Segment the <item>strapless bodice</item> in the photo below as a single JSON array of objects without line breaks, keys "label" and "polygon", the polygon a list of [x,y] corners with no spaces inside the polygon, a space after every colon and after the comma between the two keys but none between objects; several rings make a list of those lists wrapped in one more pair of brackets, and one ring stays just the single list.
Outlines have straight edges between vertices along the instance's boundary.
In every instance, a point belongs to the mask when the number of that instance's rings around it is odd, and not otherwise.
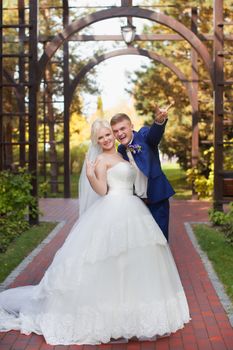
[{"label": "strapless bodice", "polygon": [[108,194],[127,194],[132,195],[133,193],[133,187],[135,180],[136,176],[136,172],[132,165],[126,161],[122,161],[114,165],[114,166],[107,170],[107,178],[108,190]]}]

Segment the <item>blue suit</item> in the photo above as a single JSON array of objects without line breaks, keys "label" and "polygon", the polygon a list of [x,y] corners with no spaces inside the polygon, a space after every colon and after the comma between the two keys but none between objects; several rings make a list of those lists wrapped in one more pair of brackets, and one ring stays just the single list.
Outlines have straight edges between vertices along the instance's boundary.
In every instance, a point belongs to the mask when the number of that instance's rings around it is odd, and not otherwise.
[{"label": "blue suit", "polygon": [[[154,218],[168,240],[169,209],[169,203],[168,199],[175,193],[172,187],[166,177],[161,168],[161,163],[160,163],[158,146],[160,142],[165,129],[166,122],[162,125],[154,124],[150,127],[143,127],[137,132],[133,131],[134,135],[132,145],[141,145],[141,151],[136,153],[132,153],[136,164],[143,174],[147,176],[148,180],[147,193],[148,203],[147,205],[151,212]],[[119,145],[118,150],[122,155],[125,160],[129,161],[126,151],[126,147],[123,145]]]}]

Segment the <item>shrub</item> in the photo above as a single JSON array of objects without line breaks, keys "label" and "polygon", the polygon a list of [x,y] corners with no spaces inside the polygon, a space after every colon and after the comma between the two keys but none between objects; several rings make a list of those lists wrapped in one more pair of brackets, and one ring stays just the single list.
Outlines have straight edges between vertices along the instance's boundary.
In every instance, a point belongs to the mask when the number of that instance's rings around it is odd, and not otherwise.
[{"label": "shrub", "polygon": [[[199,161],[197,167],[189,169],[186,172],[187,178],[187,182],[192,185],[193,185],[196,193],[197,193],[199,199],[200,198],[208,198],[212,197],[213,191],[214,172],[213,155],[213,147],[209,148],[211,149],[206,150],[203,152],[203,156]],[[205,165],[204,157],[205,158],[207,158],[206,163]]]},{"label": "shrub", "polygon": [[229,244],[233,245],[233,218],[229,219],[223,226],[223,230],[226,240]]},{"label": "shrub", "polygon": [[209,215],[210,221],[214,224],[212,225],[221,226],[225,223],[226,219],[226,213],[225,213],[221,211],[214,210],[212,207],[209,211]]},{"label": "shrub", "polygon": [[209,210],[209,214],[210,220],[214,225],[219,226],[220,229],[223,233],[226,239],[226,240],[229,244],[233,245],[233,203],[232,201],[229,205],[229,209],[226,213],[212,209]]},{"label": "shrub", "polygon": [[38,212],[38,208],[36,206],[36,202],[30,193],[31,189],[31,175],[27,173],[24,169],[19,169],[19,173],[15,174],[9,171],[4,171],[0,172],[0,194],[1,192],[0,201],[0,252],[4,252],[7,248],[9,244],[13,239],[21,234],[29,225],[26,219],[26,215],[28,214],[28,209],[30,205],[32,211],[32,215]]},{"label": "shrub", "polygon": [[[211,198],[213,193],[214,185],[214,148],[212,147],[201,152],[199,157],[197,166],[194,168],[186,170],[187,180],[188,183],[194,186],[195,191],[198,195],[198,198]],[[224,170],[233,171],[232,161],[233,153],[232,149],[228,145],[224,145],[224,161],[223,166]],[[233,141],[233,139],[229,139],[229,141]]]}]

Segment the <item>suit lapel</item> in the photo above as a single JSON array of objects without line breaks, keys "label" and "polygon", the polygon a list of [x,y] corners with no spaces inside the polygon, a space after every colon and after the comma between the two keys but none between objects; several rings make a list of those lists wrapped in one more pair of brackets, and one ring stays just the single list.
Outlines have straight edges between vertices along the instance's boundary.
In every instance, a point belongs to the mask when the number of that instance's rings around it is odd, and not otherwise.
[{"label": "suit lapel", "polygon": [[147,159],[148,156],[149,158],[149,152],[146,151],[148,147],[144,140],[140,135],[138,132],[134,131],[134,137],[132,143],[132,145],[138,144],[139,145],[142,147],[142,151],[139,153],[132,153],[135,162],[140,170],[148,177],[149,175],[149,167],[148,169],[149,162]]},{"label": "suit lapel", "polygon": [[127,155],[125,146],[124,146],[120,144],[118,147],[118,152],[121,153],[124,159],[125,160],[129,161],[129,159]]}]

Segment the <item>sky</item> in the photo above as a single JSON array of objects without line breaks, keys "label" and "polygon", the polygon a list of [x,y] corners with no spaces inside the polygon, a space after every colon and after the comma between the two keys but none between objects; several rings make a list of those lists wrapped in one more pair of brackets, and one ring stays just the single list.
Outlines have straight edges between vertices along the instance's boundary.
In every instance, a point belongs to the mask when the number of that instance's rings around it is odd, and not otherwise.
[{"label": "sky", "polygon": [[[127,88],[129,88],[129,84],[127,76],[127,72],[133,75],[134,71],[140,69],[141,65],[149,62],[149,60],[145,58],[138,56],[118,56],[105,61],[99,64],[97,68],[97,85],[102,89],[101,95],[104,109],[109,109],[115,106],[121,101],[125,101],[125,103],[129,103],[130,95],[126,91]],[[86,95],[86,110],[83,112],[88,114],[94,112],[96,109],[96,101],[97,97],[95,96]]]},{"label": "sky", "polygon": [[[151,62],[147,57],[128,55],[126,56],[122,56],[114,57],[104,61],[97,66],[96,67],[97,76],[96,80],[97,84],[102,90],[101,95],[104,109],[109,109],[117,105],[119,101],[125,101],[125,103],[129,103],[130,97],[125,90],[125,89],[129,87],[129,83],[127,77],[128,72],[132,75],[134,71],[139,69],[143,65],[147,65]],[[119,19],[110,19],[98,22],[90,26],[81,32],[80,34],[89,33],[99,35],[107,34],[120,35],[121,33],[120,27],[126,24],[126,18]],[[89,115],[96,111],[96,104],[97,96],[84,95],[84,114]],[[102,47],[104,47],[104,52],[107,52],[115,50],[119,48],[127,48],[126,44],[123,42],[116,43],[112,42],[101,42]],[[134,18],[133,23],[136,27],[136,33],[139,34],[142,32],[143,25],[151,22],[141,19]],[[85,53],[87,57],[93,57],[93,42]],[[86,2],[82,1],[82,5]],[[86,1],[87,4],[91,2]],[[96,4],[99,1],[95,1]]]}]

